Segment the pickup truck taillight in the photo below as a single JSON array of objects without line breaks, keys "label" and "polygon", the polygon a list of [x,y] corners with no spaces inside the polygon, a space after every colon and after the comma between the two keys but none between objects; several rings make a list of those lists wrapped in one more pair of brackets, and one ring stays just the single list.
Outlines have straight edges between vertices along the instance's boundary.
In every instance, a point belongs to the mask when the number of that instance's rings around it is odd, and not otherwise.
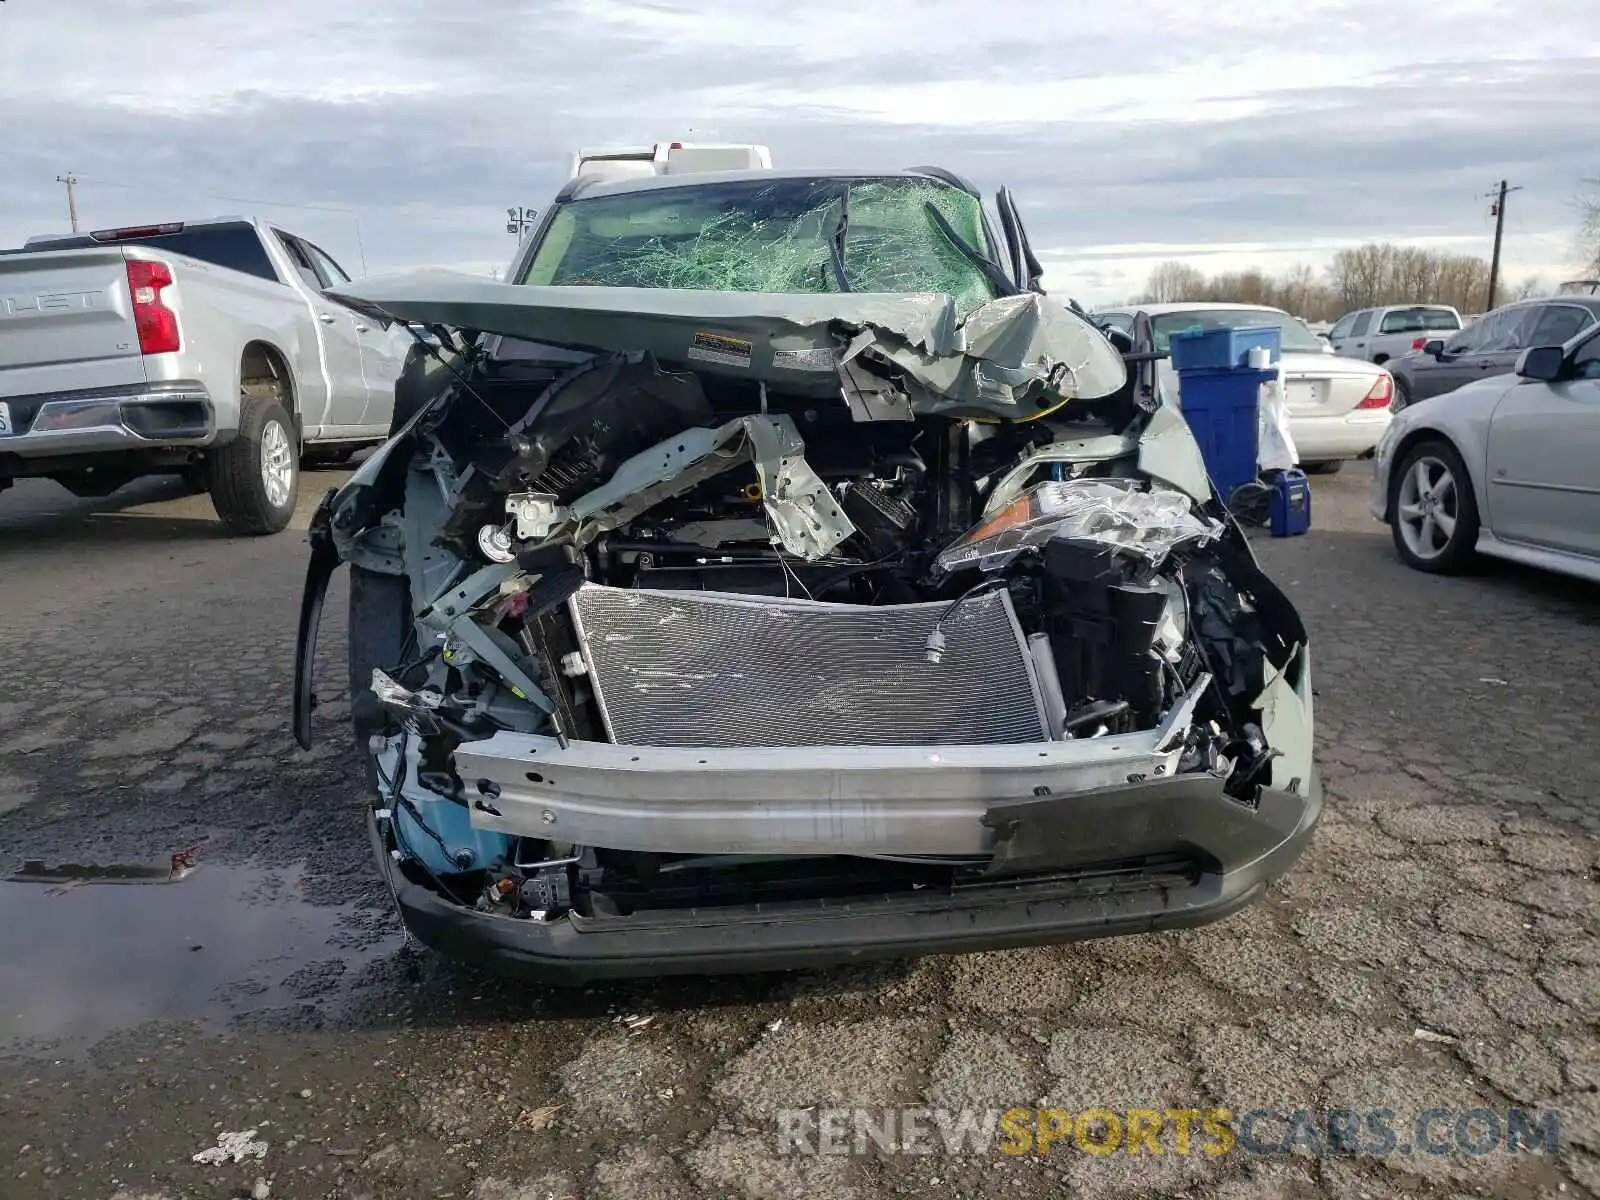
[{"label": "pickup truck taillight", "polygon": [[1426,344],[1429,338],[1425,335],[1414,338],[1410,348],[1414,351],[1420,351]]},{"label": "pickup truck taillight", "polygon": [[141,355],[175,352],[180,349],[180,336],[176,314],[164,304],[161,291],[172,284],[173,278],[169,268],[165,263],[129,260],[126,267]]},{"label": "pickup truck taillight", "polygon": [[1357,405],[1357,409],[1366,410],[1388,408],[1393,400],[1393,380],[1389,372],[1383,372],[1374,383],[1365,398]]}]

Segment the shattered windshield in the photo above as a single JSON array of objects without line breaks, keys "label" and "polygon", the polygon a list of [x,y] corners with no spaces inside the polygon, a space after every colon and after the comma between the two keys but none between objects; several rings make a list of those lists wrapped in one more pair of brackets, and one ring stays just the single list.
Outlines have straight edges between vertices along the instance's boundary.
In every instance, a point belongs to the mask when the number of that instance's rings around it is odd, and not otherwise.
[{"label": "shattered windshield", "polygon": [[[576,200],[560,208],[520,282],[525,284],[588,285],[775,293],[880,292],[935,292],[951,295],[964,313],[995,296],[981,270],[939,229],[930,205],[968,245],[988,253],[978,199],[935,180],[899,177],[867,179],[791,179],[727,181]],[[841,265],[846,288],[838,286]]]}]

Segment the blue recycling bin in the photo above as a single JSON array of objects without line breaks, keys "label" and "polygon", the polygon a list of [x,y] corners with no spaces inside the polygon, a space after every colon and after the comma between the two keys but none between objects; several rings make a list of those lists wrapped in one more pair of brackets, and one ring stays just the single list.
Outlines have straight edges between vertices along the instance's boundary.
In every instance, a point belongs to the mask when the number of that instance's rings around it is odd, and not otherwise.
[{"label": "blue recycling bin", "polygon": [[1172,366],[1178,371],[1243,369],[1247,367],[1249,352],[1258,347],[1267,348],[1271,362],[1276,362],[1280,356],[1281,330],[1275,325],[1210,328],[1199,327],[1173,332],[1168,340]]},{"label": "blue recycling bin", "polygon": [[1275,370],[1254,370],[1244,365],[1251,348],[1264,345],[1272,362],[1279,358],[1280,332],[1275,326],[1181,331],[1170,336],[1171,361],[1179,376],[1179,406],[1195,437],[1209,475],[1225,503],[1237,488],[1258,479],[1258,410],[1261,385],[1275,378]]}]

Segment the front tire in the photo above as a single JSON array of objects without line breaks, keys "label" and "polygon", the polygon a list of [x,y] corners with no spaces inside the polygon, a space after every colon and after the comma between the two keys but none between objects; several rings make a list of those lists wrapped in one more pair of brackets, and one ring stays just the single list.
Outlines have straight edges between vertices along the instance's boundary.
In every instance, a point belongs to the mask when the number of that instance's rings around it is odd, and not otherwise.
[{"label": "front tire", "polygon": [[232,530],[249,536],[277,533],[288,525],[297,504],[299,475],[297,437],[276,384],[247,383],[241,390],[239,431],[234,440],[209,454],[209,490],[218,516]]},{"label": "front tire", "polygon": [[1447,442],[1431,439],[1412,447],[1398,465],[1390,484],[1389,511],[1393,540],[1399,557],[1408,566],[1427,573],[1454,574],[1466,568],[1474,556],[1480,524],[1472,482],[1460,454]]},{"label": "front tire", "polygon": [[1412,403],[1410,386],[1402,375],[1393,375],[1395,390],[1395,396],[1391,403],[1391,412],[1398,412]]}]

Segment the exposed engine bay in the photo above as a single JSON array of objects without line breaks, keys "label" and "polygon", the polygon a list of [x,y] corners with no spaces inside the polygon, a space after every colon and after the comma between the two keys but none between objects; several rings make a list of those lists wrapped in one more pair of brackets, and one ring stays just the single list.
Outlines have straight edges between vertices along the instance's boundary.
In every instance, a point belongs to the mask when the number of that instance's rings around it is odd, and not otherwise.
[{"label": "exposed engine bay", "polygon": [[[352,653],[352,707],[375,766],[377,829],[404,876],[467,908],[533,921],[994,887],[1079,870],[1189,878],[1181,839],[1078,852],[1026,843],[1036,806],[1174,776],[1214,780],[1228,803],[1248,812],[1264,787],[1298,790],[1309,769],[1309,682],[1302,625],[1213,500],[1148,473],[1148,438],[1181,425],[1093,329],[1029,296],[998,299],[920,346],[906,330],[849,316],[812,322],[803,345],[759,296],[742,319],[667,314],[683,342],[605,334],[544,349],[512,339],[540,332],[536,318],[502,320],[505,338],[443,334],[443,353],[414,355],[406,383],[429,393],[406,429],[329,504],[324,534],[356,571],[351,625],[372,619],[356,602],[377,588],[403,596],[402,637],[381,662]],[[374,313],[416,319],[402,304],[371,300]]]}]

